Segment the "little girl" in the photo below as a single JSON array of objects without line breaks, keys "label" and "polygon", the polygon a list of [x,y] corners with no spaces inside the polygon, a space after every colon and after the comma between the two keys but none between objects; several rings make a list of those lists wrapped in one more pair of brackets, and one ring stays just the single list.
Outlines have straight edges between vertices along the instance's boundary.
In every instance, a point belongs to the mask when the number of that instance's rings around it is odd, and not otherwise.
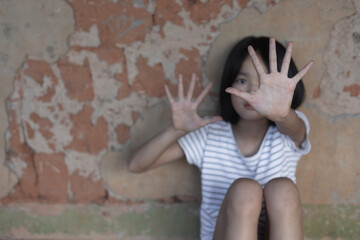
[{"label": "little girl", "polygon": [[133,172],[143,172],[166,163],[186,157],[188,162],[197,166],[201,172],[202,193],[201,214],[201,240],[255,239],[298,240],[303,239],[302,211],[299,193],[295,183],[295,175],[297,163],[301,156],[309,152],[311,147],[307,137],[309,132],[309,123],[304,114],[294,110],[302,104],[304,97],[304,86],[301,79],[310,68],[313,62],[309,62],[299,73],[291,57],[293,42],[288,43],[287,50],[273,38],[261,37],[247,37],[239,42],[230,52],[223,71],[219,96],[221,111],[221,115],[203,119],[197,114],[198,107],[210,90],[210,83],[195,100],[192,100],[196,76],[193,75],[187,94],[184,96],[182,75],[179,77],[178,100],[174,100],[167,86],[164,87],[172,109],[172,124],[150,140],[133,155],[128,164],[129,170]]}]

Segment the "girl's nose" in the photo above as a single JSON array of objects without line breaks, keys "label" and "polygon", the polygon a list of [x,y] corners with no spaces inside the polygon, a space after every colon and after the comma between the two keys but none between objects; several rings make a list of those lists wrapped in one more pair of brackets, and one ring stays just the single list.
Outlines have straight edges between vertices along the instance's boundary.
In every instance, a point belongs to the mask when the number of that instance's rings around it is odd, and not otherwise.
[{"label": "girl's nose", "polygon": [[259,87],[259,81],[257,80],[255,80],[251,82],[249,92],[255,92]]}]

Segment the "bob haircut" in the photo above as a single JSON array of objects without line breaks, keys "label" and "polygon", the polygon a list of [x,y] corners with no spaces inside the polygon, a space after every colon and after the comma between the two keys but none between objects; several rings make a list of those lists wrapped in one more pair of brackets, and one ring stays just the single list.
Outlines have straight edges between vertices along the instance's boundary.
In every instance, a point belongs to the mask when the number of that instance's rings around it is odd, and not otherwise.
[{"label": "bob haircut", "polygon": [[[269,71],[269,37],[258,37],[250,36],[241,40],[234,46],[229,54],[224,67],[222,75],[219,95],[220,113],[224,121],[229,122],[232,124],[236,124],[240,118],[233,106],[231,100],[231,94],[225,92],[225,89],[232,86],[246,57],[249,56],[247,48],[250,44],[262,60]],[[292,110],[298,108],[304,100],[305,96],[305,87],[301,79],[297,84],[294,93],[291,106]],[[283,45],[276,41],[277,67],[279,72],[280,71],[283,59],[286,52],[286,49]],[[289,66],[288,77],[293,77],[299,72],[292,58]],[[276,124],[269,120],[271,126]]]}]

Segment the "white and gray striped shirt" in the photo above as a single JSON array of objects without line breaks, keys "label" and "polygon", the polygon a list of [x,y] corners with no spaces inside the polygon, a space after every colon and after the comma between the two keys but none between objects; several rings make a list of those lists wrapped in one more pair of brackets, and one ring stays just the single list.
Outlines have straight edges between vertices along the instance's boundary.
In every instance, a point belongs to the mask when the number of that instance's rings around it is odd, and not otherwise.
[{"label": "white and gray striped shirt", "polygon": [[[286,177],[291,179],[296,182],[295,172],[298,161],[302,155],[307,153],[311,150],[311,146],[307,136],[300,148],[296,147],[293,141],[287,136],[280,133],[275,126],[270,126],[267,131],[257,153],[249,157],[243,156],[239,150],[230,123],[222,121],[208,125],[177,140],[185,153],[188,163],[196,165],[201,170],[202,198],[200,217],[201,223],[201,240],[210,240],[212,239],[218,213],[225,195],[230,185],[238,178],[250,178],[259,182],[263,187],[269,181],[274,178],[281,177]],[[308,120],[303,113],[296,111],[297,115],[303,120],[306,126],[306,132],[308,136],[310,128]]]}]

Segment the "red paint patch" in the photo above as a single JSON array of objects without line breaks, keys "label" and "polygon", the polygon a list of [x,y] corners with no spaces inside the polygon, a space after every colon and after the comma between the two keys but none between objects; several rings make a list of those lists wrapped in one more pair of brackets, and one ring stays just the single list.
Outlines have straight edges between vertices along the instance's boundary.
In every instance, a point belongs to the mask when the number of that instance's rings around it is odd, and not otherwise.
[{"label": "red paint patch", "polygon": [[[183,75],[184,89],[186,93],[193,73],[195,73],[198,79],[199,78],[200,78],[202,73],[201,72],[202,67],[203,63],[201,61],[199,52],[197,49],[193,48],[192,50],[180,49],[180,53],[181,53],[187,58],[185,59],[183,58],[177,63],[175,71],[175,75],[178,76],[181,74]],[[199,80],[198,80],[195,88],[194,95],[195,96],[196,96],[201,93],[202,88]],[[172,92],[176,92],[177,87],[177,83],[176,85],[170,85],[170,89],[172,89]]]},{"label": "red paint patch", "polygon": [[180,76],[178,75],[182,74],[185,81],[185,79],[190,79],[192,75],[192,73],[196,73],[197,77],[201,76],[201,70],[202,64],[199,51],[197,49],[193,48],[192,50],[182,49],[178,51],[186,57],[180,60],[176,66],[175,73],[176,76]]},{"label": "red paint patch", "polygon": [[238,0],[238,2],[241,7],[241,8],[245,8],[248,3],[250,0]]},{"label": "red paint patch", "polygon": [[35,135],[35,132],[31,127],[29,123],[26,123],[26,125],[27,135],[29,139],[33,139]]},{"label": "red paint patch", "polygon": [[38,190],[39,198],[46,201],[53,203],[64,203],[68,201],[68,195],[67,186],[69,178],[68,174],[68,170],[64,160],[63,154],[36,154],[34,158],[35,163],[37,172],[38,180]]},{"label": "red paint patch", "polygon": [[109,1],[98,1],[95,3],[91,1],[74,0],[68,2],[73,7],[76,23],[76,30],[90,31],[88,30],[92,25],[97,24],[99,31],[99,37],[102,46],[115,46],[116,43],[128,44],[137,41],[144,41],[146,34],[151,31],[152,23],[152,15],[147,11],[145,7],[135,7],[132,1],[117,1],[116,3]]},{"label": "red paint patch", "polygon": [[116,129],[117,136],[118,140],[119,143],[124,144],[130,139],[130,127],[126,125],[122,124],[119,124]]},{"label": "red paint patch", "polygon": [[25,162],[26,166],[22,173],[21,177],[18,182],[15,186],[13,191],[7,196],[5,198],[1,199],[1,203],[6,204],[13,202],[27,202],[36,201],[38,197],[38,191],[37,182],[38,182],[35,165],[33,161],[34,155],[32,151],[28,148],[26,152],[19,153],[11,152],[7,152],[7,158],[10,162],[16,159],[20,159],[21,161]]},{"label": "red paint patch", "polygon": [[88,59],[85,60],[83,66],[80,66],[69,62],[67,58],[63,58],[58,61],[58,65],[61,73],[62,79],[65,85],[67,91],[67,95],[70,99],[80,101],[90,101],[94,99],[94,95],[91,72]]},{"label": "red paint patch", "polygon": [[139,72],[134,80],[132,88],[135,92],[144,93],[150,97],[160,97],[164,96],[165,77],[162,65],[159,63],[151,67],[147,64],[148,60],[142,57],[139,57],[137,66]]},{"label": "red paint patch", "polygon": [[121,87],[118,89],[118,93],[117,94],[116,99],[119,100],[126,98],[131,95],[131,88],[129,84],[128,85],[128,80],[125,74],[116,74],[115,77],[118,80],[122,83]]},{"label": "red paint patch", "polygon": [[161,0],[157,0],[156,2],[155,19],[155,23],[161,27],[161,28],[168,22],[170,22],[177,25],[183,26],[183,19],[177,14],[181,11],[181,7],[175,2],[177,1]]},{"label": "red paint patch", "polygon": [[42,136],[48,140],[49,140],[54,136],[52,132],[50,131],[53,126],[53,124],[49,119],[45,117],[40,117],[37,113],[33,113],[30,115],[30,119],[35,123],[39,125],[39,131],[42,135]]},{"label": "red paint patch", "polygon": [[123,49],[119,48],[114,45],[105,44],[101,44],[101,46],[97,47],[91,47],[71,46],[70,48],[72,51],[79,52],[83,50],[95,53],[99,58],[99,59],[104,61],[108,63],[109,64],[121,63],[125,65],[126,63],[125,55],[124,54]]},{"label": "red paint patch", "polygon": [[95,181],[92,180],[81,176],[76,173],[70,176],[71,192],[72,190],[73,196],[73,202],[76,203],[102,203],[106,198],[107,194],[102,181],[101,180]]},{"label": "red paint patch", "polygon": [[315,99],[319,97],[321,92],[320,83],[316,88],[313,94],[313,98]]},{"label": "red paint patch", "polygon": [[27,58],[26,61],[27,65],[28,63],[28,68],[24,70],[24,74],[30,77],[36,82],[40,85],[43,85],[44,81],[44,77],[48,77],[52,79],[57,83],[57,79],[53,73],[52,69],[51,69],[49,64],[47,62],[39,60],[35,60]]},{"label": "red paint patch", "polygon": [[231,0],[210,0],[203,3],[199,1],[196,1],[182,0],[183,5],[186,11],[190,12],[190,17],[194,23],[199,24],[206,22],[208,22],[213,19],[217,18],[221,10],[221,9],[224,5],[228,5],[231,9],[233,6],[233,1]]},{"label": "red paint patch", "polygon": [[27,150],[28,148],[26,144],[23,140],[24,140],[24,135],[23,137],[22,129],[19,123],[18,116],[17,116],[15,111],[13,110],[8,110],[7,112],[9,120],[9,133],[10,131],[9,145],[11,149],[11,152],[23,152]]},{"label": "red paint patch", "polygon": [[132,114],[132,119],[134,123],[135,123],[140,116],[140,113],[138,112],[133,111],[131,114]]},{"label": "red paint patch", "polygon": [[345,92],[349,92],[351,97],[355,97],[359,96],[360,92],[360,85],[358,84],[353,84],[351,85],[343,88],[344,93]]},{"label": "red paint patch", "polygon": [[71,119],[73,123],[73,127],[70,132],[73,137],[73,140],[70,145],[65,148],[68,149],[72,149],[83,152],[87,152],[91,154],[97,154],[102,150],[106,149],[109,138],[108,135],[108,128],[107,123],[103,117],[100,117],[94,126],[91,121],[91,116],[93,112],[92,106],[84,105],[83,109],[75,115],[71,115]]},{"label": "red paint patch", "polygon": [[350,76],[351,71],[347,71],[346,73],[346,77],[349,78]]},{"label": "red paint patch", "polygon": [[50,66],[47,62],[38,60],[34,60],[27,58],[26,61],[29,67],[28,68],[24,70],[23,74],[30,77],[31,78],[40,85],[42,86],[44,83],[44,79],[45,77],[49,78],[52,84],[52,86],[47,88],[46,92],[43,96],[38,98],[39,101],[47,102],[51,101],[52,98],[55,94],[55,88],[58,83],[58,79],[57,78],[54,74]]}]

